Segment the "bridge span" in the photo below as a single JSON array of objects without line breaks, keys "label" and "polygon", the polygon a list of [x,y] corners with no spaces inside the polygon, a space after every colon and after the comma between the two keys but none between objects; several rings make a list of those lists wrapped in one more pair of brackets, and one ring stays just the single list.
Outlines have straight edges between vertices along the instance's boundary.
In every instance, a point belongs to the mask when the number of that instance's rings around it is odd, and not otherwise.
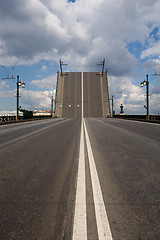
[{"label": "bridge span", "polygon": [[[110,115],[110,109],[109,98],[107,73],[102,74],[97,72],[66,72],[61,75],[61,73],[58,73],[56,103],[55,113],[57,117],[74,118],[81,118],[82,114],[82,92],[83,94],[83,107],[84,105],[83,114],[84,117],[101,117],[103,118]],[[83,85],[83,90],[82,88]]]}]

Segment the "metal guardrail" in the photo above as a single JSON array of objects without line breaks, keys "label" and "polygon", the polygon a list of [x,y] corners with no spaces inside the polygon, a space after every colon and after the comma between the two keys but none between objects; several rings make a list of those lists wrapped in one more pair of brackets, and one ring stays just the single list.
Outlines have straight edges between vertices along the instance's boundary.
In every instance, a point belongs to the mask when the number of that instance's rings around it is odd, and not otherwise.
[{"label": "metal guardrail", "polygon": [[150,116],[149,120],[146,119],[146,115],[113,115],[114,119],[115,118],[123,119],[126,120],[124,119],[129,120],[141,121],[145,122],[158,123],[160,124],[160,115],[150,115]]},{"label": "metal guardrail", "polygon": [[12,124],[17,123],[27,122],[32,121],[43,120],[47,119],[51,119],[51,117],[47,117],[49,116],[45,117],[39,117],[27,119],[16,120],[10,121],[0,121],[0,125]]}]

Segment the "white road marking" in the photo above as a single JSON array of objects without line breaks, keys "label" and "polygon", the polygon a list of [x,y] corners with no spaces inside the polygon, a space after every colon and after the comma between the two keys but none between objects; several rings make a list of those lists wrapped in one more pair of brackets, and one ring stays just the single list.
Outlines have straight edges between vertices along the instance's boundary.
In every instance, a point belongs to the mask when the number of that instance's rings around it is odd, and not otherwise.
[{"label": "white road marking", "polygon": [[[0,147],[4,146],[10,143],[13,143],[14,142],[22,139],[33,135],[49,128],[53,127],[62,123],[70,121],[72,119],[67,119],[59,122],[57,122],[53,125],[44,127],[42,125],[42,128],[37,130],[35,130],[29,133],[27,133],[22,136],[17,137],[13,139],[6,141],[8,142],[0,143]],[[18,123],[18,125],[22,124],[23,123]],[[14,125],[17,123],[13,124]],[[5,126],[7,126],[6,124]]]},{"label": "white road marking", "polygon": [[91,175],[91,180],[93,192],[93,196],[95,209],[96,220],[99,240],[113,240],[110,228],[106,211],[103,198],[101,189],[97,172],[96,168],[93,154],[88,134],[85,122],[83,118],[84,115],[83,110],[84,112],[83,105],[83,73],[82,71],[81,79],[82,87],[81,85],[82,91],[82,110],[81,131],[80,142],[79,159],[78,172],[77,183],[76,198],[75,207],[75,211],[73,227],[73,235],[72,240],[87,240],[87,224],[86,201],[86,188],[85,171],[85,167],[84,138],[84,134],[85,134],[87,146],[88,155],[90,171]]},{"label": "white road marking", "polygon": [[75,207],[74,223],[73,227],[73,240],[87,240],[87,228],[86,209],[86,190],[85,171],[85,164],[84,145],[84,138],[83,119],[83,72],[81,76],[82,88],[82,111],[81,130],[80,144],[79,157],[78,175],[77,182],[76,198]]},{"label": "white road marking", "polygon": [[84,116],[84,112],[83,99],[83,71],[81,74],[81,93],[82,97],[81,95],[82,103],[82,121]]},{"label": "white road marking", "polygon": [[84,120],[84,128],[86,139],[88,154],[89,162],[91,177],[92,186],[93,192],[93,196],[95,208],[95,213],[96,217],[98,234],[99,240],[113,240],[110,228],[106,211],[103,198],[101,189],[95,163],[93,154],[89,138],[85,122]]},{"label": "white road marking", "polygon": [[84,146],[84,133],[83,124],[83,120],[82,118],[81,129],[80,147],[79,158],[78,174],[77,185],[76,195],[75,210],[74,220],[73,231],[73,240],[87,240],[87,229],[86,210],[86,191],[85,172],[85,165]]}]

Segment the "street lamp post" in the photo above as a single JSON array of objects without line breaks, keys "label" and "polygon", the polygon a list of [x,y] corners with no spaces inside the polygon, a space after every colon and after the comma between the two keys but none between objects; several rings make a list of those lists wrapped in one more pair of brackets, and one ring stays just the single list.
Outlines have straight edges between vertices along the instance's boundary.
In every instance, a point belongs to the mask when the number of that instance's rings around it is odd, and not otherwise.
[{"label": "street lamp post", "polygon": [[146,86],[146,105],[144,106],[146,109],[146,117],[148,121],[149,119],[149,87],[148,74],[146,76],[146,81],[145,79],[142,83],[141,81],[141,85],[140,83],[141,87]]},{"label": "street lamp post", "polygon": [[[105,59],[99,64],[96,65],[102,65],[102,72],[101,76],[103,77],[104,70],[105,60]],[[106,70],[106,72],[107,72],[107,71]]]},{"label": "street lamp post", "polygon": [[111,117],[113,117],[114,113],[114,100],[112,95],[112,98],[110,100],[112,104],[112,110]]},{"label": "street lamp post", "polygon": [[[54,100],[53,96],[51,96],[51,117],[53,117],[53,113],[55,112],[55,98]],[[54,110],[53,107],[53,101],[54,103]]]},{"label": "street lamp post", "polygon": [[25,87],[25,83],[23,82],[22,84],[20,80],[19,82],[19,75],[17,75],[17,84],[16,82],[17,86],[17,120],[19,120],[19,97],[20,97],[19,92],[19,88],[21,85],[24,89]]}]

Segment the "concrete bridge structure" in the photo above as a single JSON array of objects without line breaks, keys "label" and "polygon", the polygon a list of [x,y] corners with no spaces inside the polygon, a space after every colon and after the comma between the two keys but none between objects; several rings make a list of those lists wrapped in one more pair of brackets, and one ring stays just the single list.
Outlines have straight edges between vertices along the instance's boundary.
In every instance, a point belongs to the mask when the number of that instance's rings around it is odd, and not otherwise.
[{"label": "concrete bridge structure", "polygon": [[55,114],[57,117],[72,118],[82,118],[82,100],[83,102],[83,117],[101,117],[103,118],[110,115],[109,93],[108,88],[108,81],[106,72],[104,74],[97,72],[64,72],[62,75],[59,71],[57,78],[57,84],[56,101]]}]

